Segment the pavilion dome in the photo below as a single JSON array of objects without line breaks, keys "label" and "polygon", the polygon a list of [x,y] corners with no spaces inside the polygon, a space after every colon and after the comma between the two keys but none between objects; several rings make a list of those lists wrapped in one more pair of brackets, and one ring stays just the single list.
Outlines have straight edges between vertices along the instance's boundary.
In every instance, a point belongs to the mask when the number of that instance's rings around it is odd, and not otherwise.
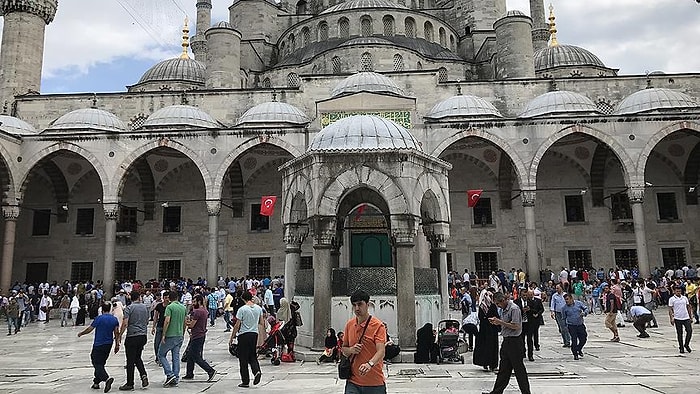
[{"label": "pavilion dome", "polygon": [[33,126],[26,122],[18,118],[12,116],[6,115],[0,115],[0,130],[10,134],[18,136],[29,135],[34,135],[38,134],[37,130]]},{"label": "pavilion dome", "polygon": [[388,93],[396,95],[403,96],[404,94],[403,90],[396,85],[389,77],[373,72],[366,71],[356,73],[346,78],[340,82],[332,89],[331,96],[333,97],[337,97],[342,95],[364,91],[382,93]]},{"label": "pavilion dome", "polygon": [[129,131],[125,123],[115,115],[107,111],[95,108],[85,108],[72,111],[60,117],[50,124],[45,132],[50,133],[79,131],[84,130],[103,132],[109,132],[116,133]]},{"label": "pavilion dome", "polygon": [[308,124],[311,120],[298,108],[289,104],[281,102],[272,101],[259,104],[247,110],[239,119],[237,125],[261,123],[288,123],[298,125]]},{"label": "pavilion dome", "polygon": [[667,109],[671,110],[683,108],[699,108],[691,96],[675,90],[663,88],[648,88],[629,95],[619,103],[613,114],[618,115],[634,114]]},{"label": "pavilion dome", "polygon": [[375,150],[413,149],[420,151],[422,150],[418,142],[407,129],[392,121],[378,116],[370,115],[356,115],[338,120],[321,130],[313,139],[308,150],[313,151]]},{"label": "pavilion dome", "polygon": [[534,55],[534,63],[535,69],[537,72],[557,67],[566,66],[590,66],[606,68],[605,64],[593,53],[583,48],[573,45],[557,44],[559,45],[549,46],[536,51]]},{"label": "pavilion dome", "polygon": [[158,63],[145,72],[137,84],[152,82],[169,81],[180,81],[201,84],[205,84],[205,64],[194,59],[178,57],[162,61]]},{"label": "pavilion dome", "polygon": [[530,118],[543,115],[562,114],[576,114],[580,115],[595,114],[600,114],[600,112],[594,103],[587,97],[577,93],[569,91],[553,91],[541,95],[528,102],[524,110],[517,116],[520,118]]},{"label": "pavilion dome", "polygon": [[374,8],[384,8],[405,9],[409,9],[406,6],[393,1],[385,0],[353,0],[349,1],[346,1],[333,6],[321,12],[321,14],[326,14],[338,11],[343,11],[359,9]]},{"label": "pavilion dome", "polygon": [[502,117],[499,111],[491,103],[484,99],[473,95],[457,95],[451,97],[436,104],[428,113],[425,118],[438,119],[458,117]]},{"label": "pavilion dome", "polygon": [[202,110],[196,107],[187,105],[174,105],[162,108],[156,111],[147,118],[142,127],[144,128],[165,127],[182,127],[205,128],[214,129],[221,128],[221,124],[208,114]]}]

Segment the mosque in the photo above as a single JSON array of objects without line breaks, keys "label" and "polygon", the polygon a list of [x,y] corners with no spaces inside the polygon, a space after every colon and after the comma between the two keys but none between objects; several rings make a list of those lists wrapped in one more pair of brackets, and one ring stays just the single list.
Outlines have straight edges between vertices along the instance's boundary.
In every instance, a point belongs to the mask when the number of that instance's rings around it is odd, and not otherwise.
[{"label": "mosque", "polygon": [[[506,0],[300,0],[295,3],[266,0],[237,0],[230,7],[230,20],[211,24],[211,0],[197,0],[195,35],[184,25],[182,55],[156,64],[122,92],[40,94],[45,27],[55,18],[58,0],[16,0],[0,2],[4,23],[0,61],[0,183],[3,189],[0,288],[7,289],[14,281],[113,280],[185,277],[203,277],[213,284],[218,276],[285,275],[286,292],[303,306],[299,344],[321,348],[327,327],[341,327],[351,313],[346,295],[361,287],[373,297],[372,313],[386,321],[404,349],[415,345],[415,326],[438,321],[446,309],[447,271],[468,269],[483,278],[496,269],[522,268],[536,281],[542,271],[573,267],[638,267],[643,276],[655,268],[695,263],[700,258],[698,197],[700,169],[700,73],[624,75],[584,48],[558,42],[554,11],[541,0],[530,0],[530,15],[506,8]],[[276,198],[271,217],[259,214],[271,196]]]}]

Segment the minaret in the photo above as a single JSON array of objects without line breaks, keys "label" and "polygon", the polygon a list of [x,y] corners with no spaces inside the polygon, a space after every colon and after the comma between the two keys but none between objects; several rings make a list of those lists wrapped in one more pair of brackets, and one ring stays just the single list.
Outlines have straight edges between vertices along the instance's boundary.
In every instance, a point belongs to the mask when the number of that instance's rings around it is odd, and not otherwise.
[{"label": "minaret", "polygon": [[512,10],[507,12],[505,16],[495,22],[494,27],[496,38],[496,57],[498,61],[496,68],[496,79],[534,78],[535,74],[534,68],[533,47],[530,33],[532,28],[532,19],[519,11]]},{"label": "minaret", "polygon": [[220,22],[206,31],[206,35],[208,51],[208,61],[206,69],[206,80],[205,84],[207,89],[229,89],[241,87],[240,72],[240,63],[241,33],[236,30],[227,22]]},{"label": "minaret", "polygon": [[533,47],[535,51],[546,47],[549,40],[549,36],[548,25],[545,21],[545,9],[543,0],[530,0],[530,14],[533,22],[532,35]]},{"label": "minaret", "polygon": [[13,0],[13,1],[0,1],[0,15],[4,16],[4,22],[0,58],[0,102],[8,101],[12,103],[15,95],[30,93],[38,93],[40,90],[44,48],[45,29],[48,24],[53,21],[57,8],[57,0]]},{"label": "minaret", "polygon": [[212,5],[211,0],[198,0],[196,4],[197,11],[196,30],[196,34],[192,37],[191,42],[192,51],[196,60],[206,63],[207,46],[206,43],[205,33],[211,26],[211,13]]}]

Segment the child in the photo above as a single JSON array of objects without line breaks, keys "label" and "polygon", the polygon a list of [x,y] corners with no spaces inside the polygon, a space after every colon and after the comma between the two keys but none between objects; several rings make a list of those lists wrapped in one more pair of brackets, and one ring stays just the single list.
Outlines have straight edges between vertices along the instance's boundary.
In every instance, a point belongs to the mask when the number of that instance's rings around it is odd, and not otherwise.
[{"label": "child", "polygon": [[317,365],[324,362],[335,362],[338,357],[338,339],[335,332],[334,328],[328,328],[325,340],[324,351],[317,361]]}]

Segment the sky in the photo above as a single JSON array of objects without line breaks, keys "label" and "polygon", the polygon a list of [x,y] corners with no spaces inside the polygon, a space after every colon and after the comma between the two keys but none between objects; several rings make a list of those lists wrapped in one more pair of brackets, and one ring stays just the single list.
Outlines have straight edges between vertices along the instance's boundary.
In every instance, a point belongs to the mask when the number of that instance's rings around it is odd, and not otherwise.
[{"label": "sky", "polygon": [[[144,72],[158,61],[178,56],[181,51],[181,30],[185,15],[189,16],[191,33],[195,33],[196,0],[60,0],[56,18],[46,29],[45,53],[41,93],[124,91],[126,86],[136,83]],[[640,74],[660,70],[668,73],[700,72],[700,5],[694,0],[551,0],[555,8],[559,43],[582,46],[597,55],[608,67],[619,68],[621,74]],[[228,19],[228,8],[233,0],[213,0],[212,23]],[[517,9],[529,14],[529,0],[507,0],[508,10]]]}]

